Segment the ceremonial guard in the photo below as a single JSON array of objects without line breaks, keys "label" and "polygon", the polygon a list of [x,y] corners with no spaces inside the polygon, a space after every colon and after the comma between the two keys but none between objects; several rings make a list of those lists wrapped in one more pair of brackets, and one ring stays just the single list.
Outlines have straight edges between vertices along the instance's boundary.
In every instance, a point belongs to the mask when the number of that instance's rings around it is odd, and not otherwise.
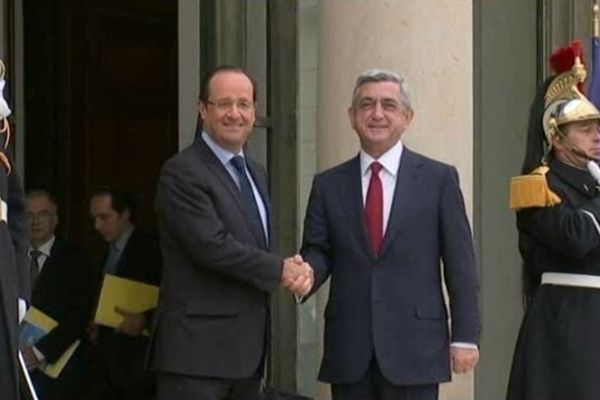
[{"label": "ceremonial guard", "polygon": [[9,124],[7,120],[10,111],[1,93],[5,84],[4,78],[5,66],[0,60],[0,399],[19,399],[17,374],[18,330],[18,318],[24,314],[26,306],[25,301],[30,295],[27,252],[29,244],[28,237],[28,221],[20,179],[15,172],[9,150],[10,132]]},{"label": "ceremonial guard", "polygon": [[597,400],[600,396],[600,380],[598,374],[600,363],[600,201],[600,191],[597,179],[600,174],[597,163],[600,158],[600,111],[581,93],[586,73],[581,61],[581,46],[575,42],[571,47],[560,50],[550,59],[556,74],[546,81],[533,104],[527,142],[527,151],[523,166],[523,175],[512,179],[511,186],[511,208],[515,210],[519,235],[519,249],[523,258],[525,290],[528,305],[516,345],[507,396],[508,400]]}]

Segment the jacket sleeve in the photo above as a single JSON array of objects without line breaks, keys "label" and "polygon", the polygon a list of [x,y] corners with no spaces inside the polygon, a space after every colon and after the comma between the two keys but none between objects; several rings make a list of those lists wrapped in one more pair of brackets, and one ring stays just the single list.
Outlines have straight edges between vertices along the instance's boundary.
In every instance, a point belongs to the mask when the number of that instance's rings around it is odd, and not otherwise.
[{"label": "jacket sleeve", "polygon": [[282,258],[239,240],[230,233],[217,212],[205,183],[194,177],[192,173],[181,166],[167,163],[160,176],[157,193],[157,211],[161,225],[161,235],[168,234],[179,246],[182,252],[199,268],[206,268],[244,281],[266,291],[272,291],[279,287],[283,262]]},{"label": "jacket sleeve", "polygon": [[305,261],[309,263],[314,270],[315,278],[315,283],[310,293],[302,299],[304,301],[319,289],[322,284],[326,281],[330,274],[330,256],[331,246],[329,226],[327,219],[326,210],[322,196],[320,175],[316,175],[314,179],[307,207],[304,223],[304,230],[301,250],[301,254]]},{"label": "jacket sleeve", "polygon": [[591,251],[597,248],[600,244],[600,235],[593,220],[600,221],[600,199],[592,199],[578,209],[567,203],[561,203],[552,207],[526,209],[517,213],[517,226],[520,231],[529,235],[560,254],[577,259],[582,259]]},{"label": "jacket sleeve", "polygon": [[444,269],[444,276],[449,297],[451,316],[451,341],[478,344],[480,331],[480,317],[478,300],[479,290],[479,282],[473,244],[472,235],[467,217],[463,197],[459,185],[458,173],[454,167],[448,169],[445,175],[439,203],[442,247],[441,252]]}]

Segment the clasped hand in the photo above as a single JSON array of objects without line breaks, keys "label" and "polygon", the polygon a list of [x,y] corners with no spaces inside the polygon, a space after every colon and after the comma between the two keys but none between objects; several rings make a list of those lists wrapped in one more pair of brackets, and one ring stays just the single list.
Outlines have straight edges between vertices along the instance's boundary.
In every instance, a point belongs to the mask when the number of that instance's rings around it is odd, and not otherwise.
[{"label": "clasped hand", "polygon": [[311,266],[303,260],[301,255],[298,254],[294,256],[284,259],[282,278],[282,286],[286,288],[297,296],[306,296],[311,290],[314,283],[314,272]]}]

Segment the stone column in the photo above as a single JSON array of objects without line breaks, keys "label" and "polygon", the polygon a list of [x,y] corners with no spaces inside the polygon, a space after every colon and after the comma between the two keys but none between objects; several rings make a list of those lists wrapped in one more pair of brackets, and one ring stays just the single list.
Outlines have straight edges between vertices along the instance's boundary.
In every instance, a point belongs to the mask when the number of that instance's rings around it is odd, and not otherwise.
[{"label": "stone column", "polygon": [[[319,18],[317,147],[318,169],[322,170],[345,160],[356,154],[359,148],[357,137],[350,127],[346,114],[356,76],[366,69],[377,67],[395,70],[405,77],[412,91],[415,118],[402,139],[406,146],[429,156],[454,165],[458,168],[469,215],[472,213],[473,180],[473,12],[471,0],[329,0],[320,2]],[[454,376],[453,383],[443,386],[440,399],[473,399],[473,375]],[[318,315],[322,316],[327,294],[325,289],[318,296]],[[329,388],[321,387],[319,398],[329,398]],[[320,329],[322,340],[323,318],[319,317]]]}]

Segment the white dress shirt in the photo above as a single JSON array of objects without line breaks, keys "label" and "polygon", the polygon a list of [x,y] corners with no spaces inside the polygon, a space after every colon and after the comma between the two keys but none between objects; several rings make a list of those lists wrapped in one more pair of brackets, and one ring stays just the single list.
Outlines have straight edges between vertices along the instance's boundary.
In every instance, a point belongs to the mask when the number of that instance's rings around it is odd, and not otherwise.
[{"label": "white dress shirt", "polygon": [[41,253],[37,260],[39,267],[39,272],[41,273],[46,260],[50,255],[51,250],[54,244],[56,237],[53,235],[49,240],[37,248],[35,249],[31,246],[29,247],[28,254],[31,259],[31,253],[34,249]]}]

